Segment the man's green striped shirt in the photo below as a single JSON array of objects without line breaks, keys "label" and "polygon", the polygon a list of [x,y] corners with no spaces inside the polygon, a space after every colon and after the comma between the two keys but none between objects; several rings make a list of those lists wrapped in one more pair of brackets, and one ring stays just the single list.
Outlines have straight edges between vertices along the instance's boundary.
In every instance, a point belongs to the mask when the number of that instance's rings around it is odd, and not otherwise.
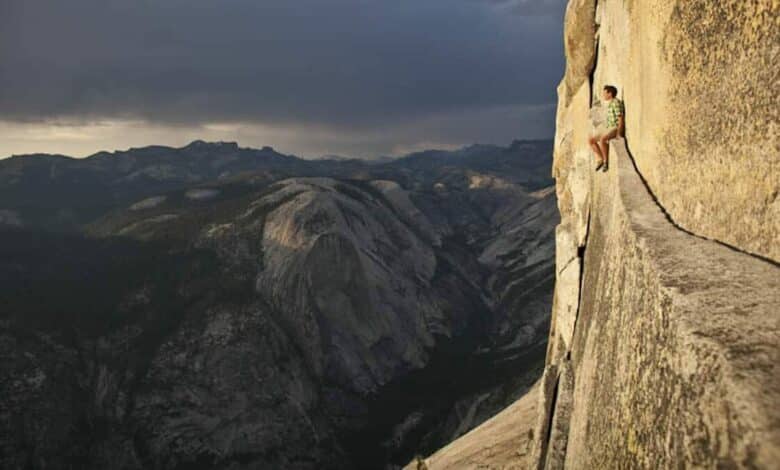
[{"label": "man's green striped shirt", "polygon": [[619,116],[624,116],[624,105],[622,101],[614,97],[609,103],[607,109],[607,120],[606,124],[609,129],[617,128],[618,124]]}]

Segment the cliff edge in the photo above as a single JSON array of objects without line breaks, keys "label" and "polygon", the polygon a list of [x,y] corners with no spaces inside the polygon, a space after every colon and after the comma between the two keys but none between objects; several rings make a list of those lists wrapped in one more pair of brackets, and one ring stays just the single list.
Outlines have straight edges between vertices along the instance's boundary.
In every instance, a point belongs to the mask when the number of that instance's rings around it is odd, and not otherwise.
[{"label": "cliff edge", "polygon": [[[482,450],[471,449],[469,460],[448,460],[448,468],[536,468],[541,469],[648,468],[775,468],[780,458],[780,293],[780,146],[777,134],[778,122],[776,63],[780,41],[780,3],[776,0],[647,0],[570,0],[565,19],[566,74],[560,86],[553,169],[562,221],[556,231],[556,284],[545,371],[533,394],[522,397],[523,406],[536,403],[522,418],[506,410],[490,421],[510,421],[516,453],[491,454],[491,438],[484,439]],[[617,86],[626,105],[626,138],[612,141],[609,172],[596,172],[586,138],[601,114],[596,97],[606,83]],[[429,460],[429,468],[457,453],[468,443],[456,441]]]}]

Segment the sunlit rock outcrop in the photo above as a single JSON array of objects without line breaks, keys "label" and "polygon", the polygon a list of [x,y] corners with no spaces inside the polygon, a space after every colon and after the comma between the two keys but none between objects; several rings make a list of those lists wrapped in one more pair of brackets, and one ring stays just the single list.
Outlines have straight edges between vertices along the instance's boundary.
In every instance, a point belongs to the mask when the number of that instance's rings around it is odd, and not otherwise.
[{"label": "sunlit rock outcrop", "polygon": [[[562,220],[556,232],[556,283],[545,371],[535,394],[523,397],[516,406],[536,402],[534,413],[521,419],[507,410],[495,417],[491,424],[512,422],[500,439],[479,427],[470,434],[486,436],[480,447],[463,437],[429,459],[430,469],[468,453],[468,460],[456,460],[478,468],[587,469],[628,468],[776,468],[780,457],[780,291],[780,203],[777,198],[780,181],[776,63],[780,32],[780,3],[774,0],[698,0],[606,1],[570,0],[565,16],[566,75],[560,85],[553,170]],[[598,103],[603,85],[616,85],[626,105],[627,136],[612,142],[609,172],[597,172],[586,138],[604,112]],[[515,455],[493,453],[493,445],[511,438],[516,444]]]},{"label": "sunlit rock outcrop", "polygon": [[[772,214],[779,179],[777,143],[777,108],[766,106],[775,97],[768,68],[777,40],[777,2],[710,2],[665,0],[650,2],[598,2],[589,26],[581,18],[593,12],[590,2],[570,2],[567,13],[566,44],[593,44],[597,47],[567,47],[568,72],[560,88],[554,169],[562,218],[557,234],[557,277],[546,377],[555,376],[547,396],[539,395],[534,462],[538,468],[658,468],[693,467],[771,468],[780,454],[777,404],[780,388],[776,364],[780,356],[780,276],[777,238],[780,219]],[[610,172],[595,173],[586,138],[602,110],[592,110],[605,84],[617,85],[626,104],[627,138],[613,141]],[[596,60],[592,75],[583,74],[579,65]]]},{"label": "sunlit rock outcrop", "polygon": [[[780,40],[780,4],[775,0],[654,0],[650,1],[600,1],[597,16],[598,65],[594,73],[594,93],[605,84],[615,84],[625,102],[627,117],[627,140],[638,169],[654,194],[674,222],[686,230],[774,260],[780,260],[780,197],[778,130],[780,111],[778,105],[777,57]],[[590,37],[582,36],[568,40],[590,42]]]}]

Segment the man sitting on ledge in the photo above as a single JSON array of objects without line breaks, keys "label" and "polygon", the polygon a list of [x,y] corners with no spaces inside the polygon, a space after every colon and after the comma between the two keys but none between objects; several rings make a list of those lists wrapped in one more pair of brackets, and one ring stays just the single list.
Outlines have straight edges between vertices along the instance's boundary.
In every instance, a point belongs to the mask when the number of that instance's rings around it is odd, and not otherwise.
[{"label": "man sitting on ledge", "polygon": [[591,147],[595,153],[598,160],[597,171],[603,167],[603,171],[607,172],[608,166],[609,140],[624,135],[624,105],[622,101],[617,98],[617,88],[611,85],[607,85],[603,87],[602,96],[607,105],[607,114],[606,125],[599,125],[594,134],[590,137],[589,142]]}]

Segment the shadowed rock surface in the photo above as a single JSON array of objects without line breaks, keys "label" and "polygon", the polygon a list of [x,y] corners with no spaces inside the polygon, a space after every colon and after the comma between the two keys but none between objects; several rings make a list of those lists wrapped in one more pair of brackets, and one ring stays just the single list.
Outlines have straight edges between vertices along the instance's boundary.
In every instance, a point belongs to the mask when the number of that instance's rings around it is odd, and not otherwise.
[{"label": "shadowed rock surface", "polygon": [[[521,398],[482,424],[454,442],[438,451],[424,460],[429,469],[460,468],[466,469],[475,468],[489,470],[520,470],[530,468],[532,464],[533,426],[536,415],[536,408],[539,392],[538,382]],[[403,468],[409,470],[417,470],[416,460]]]},{"label": "shadowed rock surface", "polygon": [[430,152],[379,163],[355,161],[306,161],[264,150],[198,142],[180,149],[153,147],[77,159],[30,155],[0,161],[4,211],[14,212],[0,232],[0,359],[0,464],[5,468],[382,468],[406,462],[418,449],[435,449],[474,427],[523,394],[539,375],[546,345],[553,278],[553,230],[558,221],[554,192],[548,186],[550,142],[516,142],[511,147],[473,146],[454,152]]}]

